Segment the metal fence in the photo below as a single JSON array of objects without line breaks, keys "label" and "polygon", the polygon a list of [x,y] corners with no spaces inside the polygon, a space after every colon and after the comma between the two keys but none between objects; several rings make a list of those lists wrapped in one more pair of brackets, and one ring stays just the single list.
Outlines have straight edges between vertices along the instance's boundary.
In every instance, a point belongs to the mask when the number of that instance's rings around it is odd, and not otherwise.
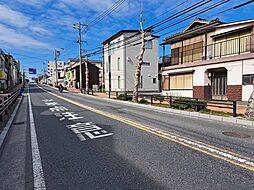
[{"label": "metal fence", "polygon": [[19,96],[20,94],[20,89],[17,90],[3,97],[3,100],[0,100],[0,121],[3,121],[3,118],[4,114],[8,114],[11,108],[14,104],[14,103]]},{"label": "metal fence", "polygon": [[247,35],[245,36],[244,36],[228,40],[225,40],[217,42],[204,46],[193,47],[187,50],[185,49],[186,47],[177,48],[172,50],[171,54],[163,56],[162,55],[162,60],[163,66],[169,66],[187,63],[197,61],[214,59],[232,55],[238,55],[243,54],[249,52],[254,52],[254,35]]},{"label": "metal fence", "polygon": [[[155,104],[162,104],[166,105],[166,107],[172,108],[176,106],[177,105],[179,105],[179,109],[183,108],[183,109],[188,107],[188,106],[198,112],[203,109],[211,107],[216,108],[220,108],[228,110],[232,110],[229,112],[231,112],[233,117],[237,117],[237,101],[232,100],[209,100],[194,98],[187,97],[171,96],[164,96],[156,94],[139,94],[139,100],[141,99],[145,99],[149,103],[152,105]],[[132,98],[132,94],[128,93],[116,92],[110,92],[113,93],[109,97],[113,98],[112,97],[123,100],[131,100]]]}]

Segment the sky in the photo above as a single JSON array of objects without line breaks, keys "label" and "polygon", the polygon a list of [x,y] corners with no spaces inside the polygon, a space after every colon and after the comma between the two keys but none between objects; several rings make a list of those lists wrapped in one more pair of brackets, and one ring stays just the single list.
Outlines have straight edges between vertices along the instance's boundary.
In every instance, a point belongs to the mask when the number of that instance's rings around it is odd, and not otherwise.
[{"label": "sky", "polygon": [[[82,40],[86,41],[82,44],[83,49],[90,50],[101,46],[102,42],[117,32],[124,29],[139,29],[139,19],[141,10],[143,10],[144,28],[150,26],[200,1],[200,0],[127,0],[123,1],[116,9],[101,20],[96,19],[103,13],[111,8],[118,0],[0,0],[0,47],[4,52],[12,55],[21,62],[21,68],[26,69],[29,67],[36,68],[38,73],[42,72],[43,68],[47,69],[47,61],[54,59],[54,49],[64,48],[58,60],[66,61],[70,58],[78,58],[78,44],[76,43],[78,36],[78,31],[73,28],[73,24],[79,22],[89,25],[87,32],[83,32]],[[211,11],[195,16],[184,22],[174,25],[159,33],[154,34],[160,36],[160,43],[169,35],[182,30],[196,18],[204,18],[210,20],[218,17],[222,22],[231,22],[250,19],[254,19],[254,3],[248,5],[239,9],[219,14],[218,13],[229,8],[249,0],[231,0],[225,4]],[[199,10],[221,0],[210,0],[212,1],[194,11]],[[181,15],[183,16],[166,23],[170,25],[186,15]],[[98,55],[89,59],[101,59],[103,55]],[[158,52],[161,56],[161,47]],[[92,21],[97,21],[94,25]],[[46,63],[44,67],[42,63]]]}]

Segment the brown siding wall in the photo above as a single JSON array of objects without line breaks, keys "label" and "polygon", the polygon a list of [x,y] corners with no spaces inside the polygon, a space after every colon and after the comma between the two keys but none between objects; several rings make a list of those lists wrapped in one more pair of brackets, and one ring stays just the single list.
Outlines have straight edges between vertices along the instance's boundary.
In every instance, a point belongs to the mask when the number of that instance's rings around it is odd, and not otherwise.
[{"label": "brown siding wall", "polygon": [[193,86],[193,98],[198,98],[203,99],[210,100],[212,96],[211,95],[211,87],[209,86]]},{"label": "brown siding wall", "polygon": [[229,100],[234,100],[241,101],[242,99],[242,85],[228,85],[227,88],[227,96]]}]

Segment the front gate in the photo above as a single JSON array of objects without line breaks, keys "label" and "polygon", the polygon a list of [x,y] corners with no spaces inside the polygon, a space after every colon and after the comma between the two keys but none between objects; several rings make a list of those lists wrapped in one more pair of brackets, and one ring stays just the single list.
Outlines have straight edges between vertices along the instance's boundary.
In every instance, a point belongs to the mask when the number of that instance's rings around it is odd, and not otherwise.
[{"label": "front gate", "polygon": [[212,99],[217,100],[227,100],[227,73],[223,72],[215,72],[213,73],[212,82]]}]

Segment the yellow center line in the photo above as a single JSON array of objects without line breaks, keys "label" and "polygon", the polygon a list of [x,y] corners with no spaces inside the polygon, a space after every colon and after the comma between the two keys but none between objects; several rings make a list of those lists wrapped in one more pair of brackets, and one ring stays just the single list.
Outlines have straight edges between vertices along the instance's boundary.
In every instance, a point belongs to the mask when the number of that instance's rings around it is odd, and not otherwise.
[{"label": "yellow center line", "polygon": [[125,117],[120,116],[107,113],[91,107],[66,98],[55,94],[44,89],[38,86],[40,89],[58,98],[75,105],[101,115],[121,122],[127,124],[131,126],[150,133],[155,135],[182,145],[189,148],[203,153],[211,156],[228,162],[234,165],[236,165],[249,170],[254,171],[254,162],[250,161],[251,159],[230,151],[201,142],[191,139],[187,137],[181,136],[175,133],[165,130],[143,124]]}]

